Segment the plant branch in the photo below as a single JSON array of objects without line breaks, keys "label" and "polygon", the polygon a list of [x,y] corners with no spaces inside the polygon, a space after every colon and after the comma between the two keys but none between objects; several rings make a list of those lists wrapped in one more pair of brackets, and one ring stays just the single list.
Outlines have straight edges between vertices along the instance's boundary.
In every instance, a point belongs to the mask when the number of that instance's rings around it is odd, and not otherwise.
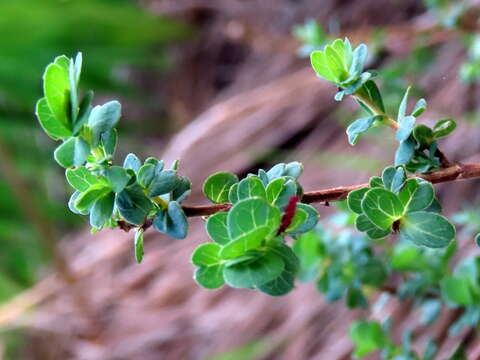
[{"label": "plant branch", "polygon": [[[480,163],[472,164],[458,164],[427,174],[417,174],[411,176],[413,177],[419,177],[433,183],[439,183],[476,178],[480,178]],[[316,203],[345,200],[349,192],[368,186],[368,183],[356,185],[332,188],[307,192],[304,194],[301,201],[308,204],[312,203]],[[228,211],[232,205],[228,203],[223,204],[192,206],[186,205],[182,207],[187,217],[206,216],[211,215],[220,211]]]}]

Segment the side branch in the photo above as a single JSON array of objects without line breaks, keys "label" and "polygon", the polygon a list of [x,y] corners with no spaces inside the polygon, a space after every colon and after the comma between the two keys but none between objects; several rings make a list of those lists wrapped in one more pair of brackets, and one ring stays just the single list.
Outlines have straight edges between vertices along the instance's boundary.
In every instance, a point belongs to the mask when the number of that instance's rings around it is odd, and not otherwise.
[{"label": "side branch", "polygon": [[[412,177],[419,177],[433,183],[438,183],[475,178],[480,178],[480,163],[474,164],[458,164],[427,174],[416,174]],[[304,195],[301,201],[308,204],[313,203],[336,201],[345,200],[349,192],[358,189],[369,186],[367,182],[363,184],[333,188],[307,192]],[[193,206],[183,206],[186,216],[190,217],[203,216],[207,216],[220,211],[228,211],[232,204],[226,203],[224,204]]]}]

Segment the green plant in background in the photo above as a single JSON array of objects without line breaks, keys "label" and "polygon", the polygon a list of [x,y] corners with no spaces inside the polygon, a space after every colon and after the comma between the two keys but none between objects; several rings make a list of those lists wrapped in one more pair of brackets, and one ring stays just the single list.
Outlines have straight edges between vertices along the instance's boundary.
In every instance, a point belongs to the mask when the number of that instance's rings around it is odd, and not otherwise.
[{"label": "green plant in background", "polygon": [[314,19],[310,19],[302,25],[298,25],[293,28],[293,35],[303,44],[298,50],[298,55],[301,57],[308,57],[314,51],[318,50],[322,50],[326,44],[328,40],[327,35],[325,31],[321,25],[316,21]]},{"label": "green plant in background", "polygon": [[[129,0],[96,0],[74,1],[50,0],[43,1],[29,0],[0,2],[0,33],[4,34],[0,56],[0,155],[7,148],[9,155],[9,165],[2,159],[0,169],[0,211],[2,215],[0,222],[0,301],[6,300],[37,281],[39,268],[51,260],[52,255],[44,244],[44,240],[32,226],[25,226],[26,221],[31,224],[33,220],[25,217],[25,207],[31,207],[16,197],[14,188],[23,186],[7,180],[7,173],[15,174],[17,178],[26,180],[32,204],[40,209],[45,223],[49,223],[61,232],[81,224],[77,216],[65,211],[64,203],[67,190],[60,174],[49,160],[52,147],[32,117],[31,110],[41,90],[39,75],[47,62],[59,52],[74,53],[78,47],[91,54],[81,82],[98,91],[122,93],[123,99],[149,107],[148,94],[140,93],[128,80],[131,67],[161,71],[167,70],[171,64],[164,46],[189,37],[189,28],[175,20],[151,14]],[[66,132],[63,123],[56,131]],[[145,127],[135,127],[139,135]]]},{"label": "green plant in background", "polygon": [[[78,87],[82,64],[81,54],[74,60],[60,55],[48,66],[44,75],[44,97],[37,102],[37,116],[42,127],[51,138],[62,141],[55,151],[54,158],[66,171],[67,180],[75,190],[68,204],[73,212],[90,216],[93,231],[106,227],[135,230],[135,256],[139,263],[143,257],[143,232],[150,227],[178,239],[187,237],[187,216],[206,216],[205,230],[212,241],[198,246],[190,260],[197,267],[194,278],[203,288],[216,289],[226,284],[231,287],[258,290],[273,296],[285,295],[294,288],[295,279],[316,282],[317,288],[330,302],[343,298],[349,307],[368,307],[372,294],[378,290],[402,300],[412,297],[423,314],[419,324],[433,324],[444,307],[455,307],[462,314],[449,330],[452,334],[465,327],[475,328],[480,320],[480,257],[465,259],[451,270],[451,260],[456,251],[455,226],[441,212],[432,183],[480,177],[480,164],[455,164],[438,149],[437,139],[452,133],[457,124],[451,119],[440,120],[431,128],[416,122],[427,106],[425,100],[419,99],[411,112],[407,112],[409,88],[405,92],[394,117],[387,114],[381,92],[374,80],[377,72],[364,69],[368,48],[363,44],[353,49],[348,39],[338,40],[311,54],[312,65],[317,75],[335,84],[340,89],[334,98],[339,101],[350,94],[367,115],[356,120],[346,130],[350,144],[355,145],[361,135],[374,126],[386,126],[394,130],[399,145],[395,158],[395,165],[387,167],[379,177],[372,177],[368,184],[305,192],[298,180],[304,168],[299,162],[281,163],[240,180],[233,173],[219,172],[208,177],[203,186],[204,195],[214,204],[202,206],[181,205],[190,192],[191,182],[178,174],[178,161],[166,170],[162,161],[150,157],[142,163],[133,153],[127,156],[122,166],[113,165],[113,157],[117,140],[116,126],[122,113],[120,103],[113,101],[91,108],[92,92],[80,93]],[[361,321],[352,324],[351,335],[356,347],[356,358],[381,349],[384,359],[432,359],[436,351],[434,340],[420,357],[411,349],[408,332],[401,348],[392,342],[388,328],[377,323]],[[347,204],[340,205],[340,213],[318,225],[319,212],[308,203],[345,200]],[[340,231],[330,232],[324,225],[332,221]],[[396,242],[387,240],[391,234],[399,236]],[[449,359],[459,358],[459,352]]]}]

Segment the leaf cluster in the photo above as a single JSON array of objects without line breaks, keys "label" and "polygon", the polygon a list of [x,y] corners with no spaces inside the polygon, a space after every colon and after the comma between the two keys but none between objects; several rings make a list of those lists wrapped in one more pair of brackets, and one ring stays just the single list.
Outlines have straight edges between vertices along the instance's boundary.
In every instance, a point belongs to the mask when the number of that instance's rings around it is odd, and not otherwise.
[{"label": "leaf cluster", "polygon": [[295,277],[298,270],[298,259],[292,250],[285,242],[286,236],[296,237],[313,229],[317,223],[319,215],[315,208],[297,201],[303,192],[298,179],[304,169],[298,161],[286,164],[278,164],[267,171],[260,169],[257,174],[250,174],[240,181],[234,174],[223,172],[214,174],[205,181],[203,188],[205,195],[214,203],[230,202],[233,206],[226,212],[220,212],[208,217],[205,225],[208,235],[214,241],[198,246],[192,256],[192,263],[199,268],[195,271],[195,280],[202,286],[209,289],[219,288],[225,284],[237,288],[256,289],[273,296],[284,295],[293,289]]},{"label": "leaf cluster", "polygon": [[170,169],[165,169],[163,161],[150,157],[143,162],[134,154],[127,155],[122,166],[113,165],[113,159],[117,143],[117,133],[116,126],[121,116],[121,104],[117,101],[110,101],[102,105],[92,106],[93,92],[80,93],[78,89],[82,66],[82,55],[78,54],[75,60],[62,56],[56,58],[46,69],[43,77],[44,95],[36,104],[36,114],[42,128],[52,139],[62,141],[53,154],[58,164],[66,169],[66,179],[75,191],[69,201],[69,208],[75,213],[89,216],[93,232],[107,226],[114,228],[123,222],[138,229],[135,239],[136,260],[141,261],[143,253],[143,236],[144,226],[148,223],[152,223],[155,229],[172,237],[180,239],[186,237],[188,228],[187,220],[180,204],[190,193],[191,184],[189,179],[178,174],[178,162],[174,163]]}]

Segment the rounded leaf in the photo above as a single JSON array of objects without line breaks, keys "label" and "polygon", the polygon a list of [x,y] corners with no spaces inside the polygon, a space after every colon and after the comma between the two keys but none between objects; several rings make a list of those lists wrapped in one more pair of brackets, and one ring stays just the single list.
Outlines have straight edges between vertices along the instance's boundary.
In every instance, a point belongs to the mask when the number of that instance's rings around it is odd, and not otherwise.
[{"label": "rounded leaf", "polygon": [[206,196],[214,203],[223,203],[228,201],[229,188],[238,182],[238,177],[232,173],[224,172],[220,172],[214,174],[207,178],[203,185],[203,191]]}]

